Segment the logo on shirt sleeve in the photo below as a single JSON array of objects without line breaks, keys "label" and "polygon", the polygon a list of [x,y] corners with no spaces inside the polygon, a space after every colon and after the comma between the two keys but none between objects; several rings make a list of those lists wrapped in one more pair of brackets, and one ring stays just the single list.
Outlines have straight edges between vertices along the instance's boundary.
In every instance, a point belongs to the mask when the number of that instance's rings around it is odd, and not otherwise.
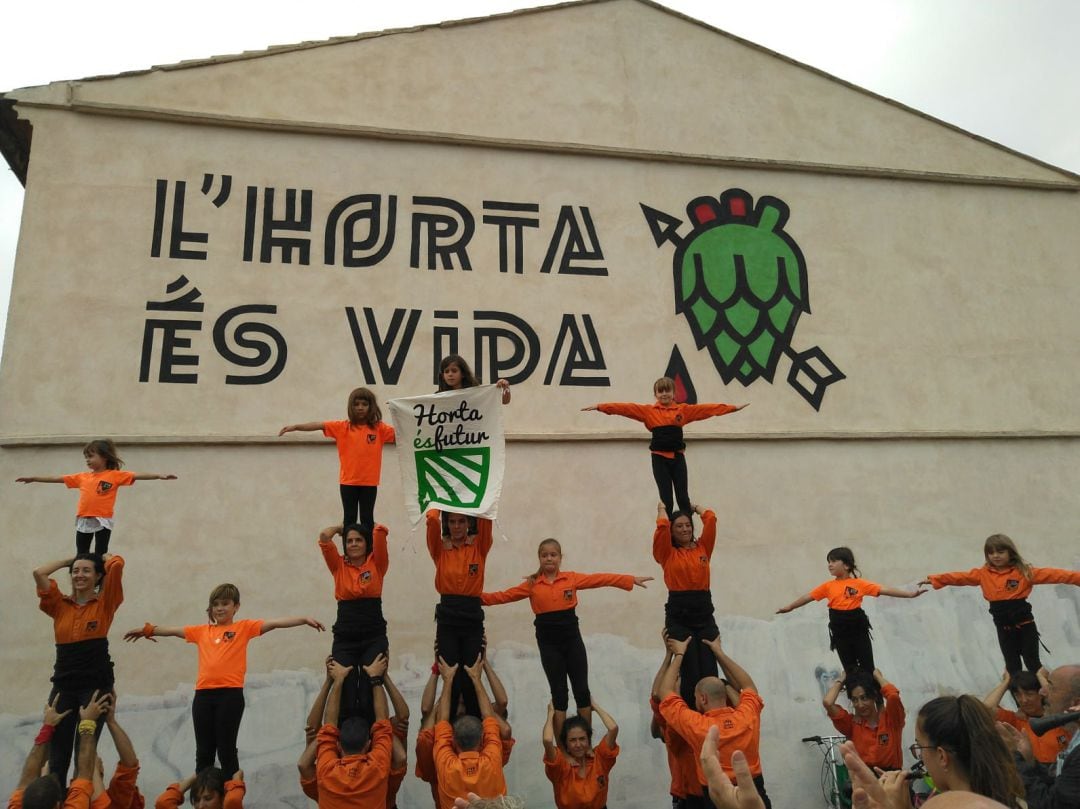
[{"label": "logo on shirt sleeve", "polygon": [[111,482],[105,481],[98,481],[96,489],[96,494],[103,495],[110,491],[114,486]]},{"label": "logo on shirt sleeve", "polygon": [[565,601],[572,601],[574,597],[574,589],[567,589],[563,591],[563,597]]},{"label": "logo on shirt sleeve", "polygon": [[474,577],[478,575],[479,571],[479,564],[475,563],[469,565],[468,570],[468,574],[470,577]]}]

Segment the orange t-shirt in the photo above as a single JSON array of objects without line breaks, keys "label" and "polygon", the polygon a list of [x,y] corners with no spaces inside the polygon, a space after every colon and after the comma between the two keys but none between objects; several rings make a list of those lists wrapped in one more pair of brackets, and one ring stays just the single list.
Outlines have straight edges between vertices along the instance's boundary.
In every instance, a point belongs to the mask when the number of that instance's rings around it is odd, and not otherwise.
[{"label": "orange t-shirt", "polygon": [[470,791],[482,797],[494,797],[506,794],[506,785],[502,767],[502,750],[498,722],[492,717],[486,717],[483,721],[483,739],[479,750],[455,753],[453,747],[453,733],[450,723],[444,720],[437,723],[435,729],[434,757],[436,765],[440,809],[453,809],[455,797],[466,796]]},{"label": "orange t-shirt", "polygon": [[339,482],[344,485],[365,486],[379,486],[381,473],[382,449],[384,444],[395,443],[395,432],[393,427],[379,420],[373,428],[365,424],[354,426],[347,420],[323,422],[323,434],[335,440],[339,456],[340,466]]},{"label": "orange t-shirt", "polygon": [[1072,737],[1072,733],[1066,727],[1061,727],[1048,731],[1041,736],[1036,735],[1032,730],[1028,719],[1025,715],[1007,710],[1000,707],[995,711],[995,719],[1013,726],[1025,733],[1030,739],[1035,759],[1044,764],[1052,764],[1056,762],[1058,755],[1066,749]]},{"label": "orange t-shirt", "polygon": [[371,551],[362,565],[354,565],[341,554],[333,541],[320,541],[319,546],[327,566],[334,578],[335,586],[335,599],[340,601],[381,597],[383,580],[389,565],[387,542],[388,530],[384,525],[376,524],[371,532]]},{"label": "orange t-shirt", "polygon": [[[674,403],[665,406],[658,403],[650,404],[622,403],[603,403],[596,407],[602,413],[626,417],[643,423],[648,430],[664,426],[676,426],[681,427],[693,422],[716,416],[720,416],[733,412],[736,408],[731,405],[719,403],[688,404]],[[661,451],[653,450],[651,453],[674,459],[676,453],[672,451]]]},{"label": "orange t-shirt", "polygon": [[[93,782],[85,779],[75,779],[70,784],[62,809],[89,809],[93,792]],[[12,794],[7,805],[8,809],[22,809],[23,803],[23,789],[17,789]]]},{"label": "orange t-shirt", "polygon": [[700,795],[701,791],[697,778],[696,767],[697,755],[681,736],[670,728],[659,711],[659,701],[654,697],[650,697],[650,705],[666,749],[669,770],[671,775],[670,795],[680,798]]},{"label": "orange t-shirt", "polygon": [[593,756],[587,760],[585,776],[580,776],[578,767],[574,766],[562,750],[556,748],[554,761],[549,761],[545,754],[543,761],[545,774],[553,786],[555,804],[560,809],[602,809],[606,808],[609,781],[608,774],[615,764],[620,750],[619,746],[609,747],[606,737],[593,750]]},{"label": "orange t-shirt", "polygon": [[130,768],[118,763],[106,790],[92,800],[90,809],[133,809],[135,796],[137,792],[136,782],[139,771],[139,765]]},{"label": "orange t-shirt", "polygon": [[858,578],[845,578],[843,579],[833,579],[825,582],[810,591],[810,596],[815,600],[828,599],[828,608],[840,611],[850,611],[860,608],[862,601],[865,596],[877,597],[880,593],[881,585]]},{"label": "orange t-shirt", "polygon": [[316,767],[320,809],[345,809],[350,806],[359,809],[384,809],[387,802],[387,791],[391,768],[392,732],[389,720],[382,719],[372,724],[370,734],[371,746],[366,753],[340,756],[338,751],[339,729],[333,725],[323,725],[318,734]]},{"label": "orange t-shirt", "polygon": [[70,596],[62,595],[54,578],[49,580],[49,590],[38,590],[40,610],[54,619],[54,636],[56,644],[65,644],[106,637],[117,609],[123,601],[122,579],[124,560],[119,556],[112,556],[105,563],[105,575],[98,594],[82,605],[77,604]]},{"label": "orange t-shirt", "polygon": [[716,536],[716,514],[711,510],[705,510],[702,515],[703,529],[695,545],[684,548],[677,548],[672,544],[670,521],[666,518],[658,519],[653,539],[653,557],[663,568],[665,584],[670,591],[708,591],[711,585],[710,559],[714,549]]},{"label": "orange t-shirt", "polygon": [[1030,595],[1033,585],[1058,583],[1080,585],[1080,571],[1076,571],[1053,568],[1029,568],[1033,577],[1029,581],[1016,567],[1010,567],[1000,570],[995,570],[988,565],[965,572],[956,572],[931,575],[928,578],[935,590],[947,586],[980,586],[984,597],[988,601],[1018,600],[1026,598]]},{"label": "orange t-shirt", "polygon": [[121,470],[103,470],[99,472],[84,472],[63,476],[63,481],[68,488],[77,488],[81,491],[77,510],[77,517],[95,517],[112,518],[119,486],[133,485],[135,481],[134,473]]},{"label": "orange t-shirt", "polygon": [[[752,775],[761,775],[762,769],[759,752],[760,718],[764,703],[759,694],[752,689],[743,689],[740,693],[740,703],[735,707],[725,707],[711,710],[703,714],[688,707],[685,701],[676,694],[670,694],[661,701],[660,710],[669,727],[685,739],[693,750],[700,750],[710,727],[717,726],[720,732],[718,756],[724,772],[734,781],[735,776],[731,766],[731,756],[735,750],[743,750]],[[707,782],[699,760],[694,760],[699,785],[704,787]]]},{"label": "orange t-shirt", "polygon": [[458,547],[443,542],[440,511],[433,509],[427,512],[427,542],[429,553],[436,565],[435,588],[440,595],[456,595],[480,597],[483,589],[485,561],[492,544],[492,524],[490,520],[477,517],[477,534]]},{"label": "orange t-shirt", "polygon": [[261,635],[263,620],[241,620],[225,626],[208,624],[184,627],[184,639],[189,643],[197,644],[199,659],[196,690],[219,688],[243,688],[246,671],[246,652],[248,641]]},{"label": "orange t-shirt", "polygon": [[[223,809],[243,809],[243,800],[246,790],[246,786],[243,781],[228,780],[225,784],[225,794],[223,804]],[[176,809],[184,803],[184,796],[179,787],[179,783],[172,783],[165,790],[155,801],[155,809]]]},{"label": "orange t-shirt", "polygon": [[527,580],[518,586],[503,591],[481,594],[481,603],[485,606],[504,604],[528,598],[534,614],[539,614],[576,608],[578,602],[577,590],[604,587],[618,587],[625,590],[631,590],[634,585],[634,577],[630,575],[600,573],[596,574],[583,574],[567,571],[560,571],[553,581],[548,581],[543,574],[539,575],[534,583],[530,584]]},{"label": "orange t-shirt", "polygon": [[892,769],[900,769],[903,765],[902,735],[905,723],[906,713],[897,688],[889,682],[882,689],[882,695],[885,699],[884,708],[879,711],[877,727],[870,727],[861,719],[838,706],[834,706],[835,714],[830,714],[830,719],[837,730],[853,742],[860,757],[868,766]]}]

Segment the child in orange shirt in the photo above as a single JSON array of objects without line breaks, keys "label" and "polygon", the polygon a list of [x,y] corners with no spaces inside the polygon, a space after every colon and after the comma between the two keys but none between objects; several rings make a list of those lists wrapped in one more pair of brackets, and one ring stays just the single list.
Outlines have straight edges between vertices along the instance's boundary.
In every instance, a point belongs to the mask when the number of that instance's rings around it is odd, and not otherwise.
[{"label": "child in orange shirt", "polygon": [[984,544],[985,565],[968,571],[930,575],[920,583],[929,584],[936,590],[946,586],[980,586],[996,626],[999,644],[1007,670],[1012,674],[1021,670],[1021,657],[1024,667],[1034,672],[1042,667],[1039,650],[1039,633],[1027,598],[1034,585],[1056,583],[1080,585],[1080,571],[1031,567],[1019,553],[1013,541],[1005,534],[996,534],[987,538]]},{"label": "child in orange shirt", "polygon": [[359,387],[350,392],[347,403],[347,420],[303,423],[284,426],[279,432],[279,436],[295,431],[322,431],[324,436],[335,439],[340,462],[339,487],[343,510],[342,526],[358,524],[370,529],[374,526],[374,507],[381,476],[382,449],[384,444],[394,444],[396,439],[394,428],[381,420],[382,415],[374,393],[366,387]]},{"label": "child in orange shirt", "polygon": [[114,508],[119,486],[128,486],[139,480],[176,480],[177,475],[152,473],[135,473],[122,471],[123,464],[112,441],[108,439],[97,439],[87,443],[82,452],[90,471],[57,477],[30,476],[17,478],[15,482],[28,483],[63,483],[69,488],[78,488],[80,492],[76,524],[76,553],[81,554],[89,553],[91,540],[94,540],[94,553],[101,556],[107,553],[113,525]]},{"label": "child in orange shirt", "polygon": [[830,649],[836,650],[845,672],[864,671],[871,672],[875,669],[870,631],[871,625],[860,605],[864,596],[876,597],[882,595],[900,598],[914,598],[927,591],[922,589],[908,590],[885,587],[858,577],[862,574],[857,568],[851,548],[837,547],[827,553],[828,571],[835,578],[820,585],[788,605],[777,610],[777,614],[787,613],[816,600],[828,599],[829,615]]},{"label": "child in orange shirt", "polygon": [[219,759],[225,772],[232,773],[239,770],[236,742],[244,709],[243,687],[246,671],[246,650],[249,641],[277,628],[288,628],[306,625],[322,632],[326,627],[311,617],[295,617],[266,620],[233,620],[240,607],[239,592],[235,585],[227,583],[218,586],[211,592],[207,612],[209,620],[207,624],[178,627],[165,627],[147,623],[143,627],[125,632],[125,640],[133,642],[141,638],[178,637],[197,645],[199,656],[198,674],[192,706],[192,714],[196,744],[196,773],[201,772]]},{"label": "child in orange shirt", "polygon": [[542,540],[538,549],[540,568],[518,586],[499,592],[481,593],[482,606],[505,604],[528,598],[535,615],[534,623],[542,666],[550,687],[555,714],[555,734],[560,733],[568,706],[567,677],[571,684],[579,713],[588,721],[591,717],[591,696],[588,683],[588,661],[576,614],[577,590],[604,587],[616,587],[631,591],[635,586],[644,588],[652,578],[617,574],[583,574],[561,571],[562,552],[560,543],[554,538]]},{"label": "child in orange shirt", "polygon": [[591,746],[592,732],[591,723],[580,715],[570,718],[563,724],[558,747],[556,743],[554,725],[555,707],[549,703],[542,737],[545,775],[552,784],[556,809],[606,809],[609,784],[608,776],[620,751],[616,741],[619,726],[608,713],[594,703],[591,707],[601,719],[607,732],[596,748]]},{"label": "child in orange shirt", "polygon": [[603,403],[585,407],[582,411],[599,411],[605,414],[622,416],[641,422],[652,434],[650,446],[653,473],[660,498],[668,514],[673,514],[675,501],[683,513],[692,513],[691,499],[688,493],[688,478],[682,427],[689,423],[738,411],[745,408],[747,404],[735,406],[724,404],[685,404],[675,402],[675,383],[670,377],[662,377],[654,383],[655,404],[645,405],[630,403]]}]

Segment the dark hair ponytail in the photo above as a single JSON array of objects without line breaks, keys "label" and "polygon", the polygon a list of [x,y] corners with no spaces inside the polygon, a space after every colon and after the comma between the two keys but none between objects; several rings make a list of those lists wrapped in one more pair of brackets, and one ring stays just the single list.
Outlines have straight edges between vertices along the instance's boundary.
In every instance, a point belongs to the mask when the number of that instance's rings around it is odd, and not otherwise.
[{"label": "dark hair ponytail", "polygon": [[827,555],[827,561],[840,561],[848,567],[850,573],[857,577],[861,576],[861,572],[856,564],[853,552],[849,547],[844,546],[840,546],[829,551]]}]

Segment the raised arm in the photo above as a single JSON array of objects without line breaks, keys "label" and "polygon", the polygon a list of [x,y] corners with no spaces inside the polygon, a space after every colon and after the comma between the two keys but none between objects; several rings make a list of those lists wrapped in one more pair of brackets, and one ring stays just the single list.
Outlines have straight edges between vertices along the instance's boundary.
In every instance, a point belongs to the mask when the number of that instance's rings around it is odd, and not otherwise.
[{"label": "raised arm", "polygon": [[841,674],[831,685],[829,689],[823,698],[822,704],[828,715],[832,717],[837,714],[836,702],[843,687],[847,673],[845,669]]},{"label": "raised arm", "polygon": [[1000,706],[1000,702],[1007,690],[1011,679],[1009,672],[1006,670],[1003,674],[999,682],[984,696],[983,701],[984,705],[992,712],[996,711]]},{"label": "raised arm", "polygon": [[119,723],[116,717],[117,707],[115,693],[112,693],[110,703],[105,717],[105,721],[118,756],[120,764],[128,768],[134,768],[138,766],[139,760],[129,736]]},{"label": "raised arm", "polygon": [[668,637],[665,642],[668,651],[667,666],[660,680],[658,697],[662,700],[671,695],[676,694],[676,685],[680,667],[689,645],[689,640],[678,641]]},{"label": "raised arm", "polygon": [[16,478],[16,482],[25,483],[64,483],[64,477],[29,476]]},{"label": "raised arm", "polygon": [[593,701],[591,708],[600,718],[604,725],[607,732],[605,739],[609,748],[614,749],[616,745],[616,741],[619,729],[618,725],[612,716]]},{"label": "raised arm", "polygon": [[[325,675],[319,691],[316,696],[305,722],[305,737],[309,743],[314,741],[319,729],[322,725],[327,701],[333,682],[329,667],[333,657],[327,657],[325,663]],[[312,766],[314,766],[314,748],[312,754]]]},{"label": "raised arm", "polygon": [[328,667],[329,672],[333,682],[333,687],[328,697],[323,723],[327,725],[338,726],[342,688],[344,680],[353,669],[353,666],[344,666],[332,660]]},{"label": "raised arm", "polygon": [[64,568],[70,567],[72,563],[72,558],[68,558],[47,563],[33,570],[33,575],[36,587],[38,591],[45,591],[49,589],[49,579],[52,574]]},{"label": "raised arm", "polygon": [[441,554],[443,549],[441,515],[440,511],[436,509],[431,509],[426,512],[426,540],[429,554],[433,560],[437,562]]},{"label": "raised arm", "polygon": [[446,663],[444,659],[440,656],[438,662],[442,684],[442,689],[439,696],[435,713],[436,717],[436,723],[443,721],[450,721],[451,705],[452,680],[456,674],[458,667],[457,665],[451,666]]},{"label": "raised arm", "polygon": [[396,686],[392,681],[388,671],[383,676],[383,683],[393,711],[393,717],[395,721],[403,722],[407,723],[410,717],[410,710],[406,701]]},{"label": "raised arm", "polygon": [[148,473],[133,473],[133,480],[175,480],[179,478],[174,474]]},{"label": "raised arm", "polygon": [[322,431],[324,422],[309,422],[305,423],[287,425],[279,431],[279,437],[287,433],[297,431]]},{"label": "raised arm", "polygon": [[376,721],[389,719],[389,714],[386,693],[384,687],[384,676],[387,670],[388,660],[386,654],[379,654],[370,665],[363,667],[364,672],[370,677],[374,710],[374,717]]},{"label": "raised arm", "polygon": [[505,379],[499,379],[495,384],[502,392],[502,405],[509,405],[511,398],[510,383]]},{"label": "raised arm", "polygon": [[465,670],[474,687],[479,705],[480,713],[482,719],[495,716],[491,701],[482,681],[483,666],[482,657],[478,656],[475,662],[470,666],[465,666]]},{"label": "raised arm", "polygon": [[110,698],[108,693],[102,694],[95,691],[87,705],[81,707],[79,712],[80,720],[78,727],[76,779],[92,780],[97,758],[97,737],[96,730],[98,721],[108,708]]},{"label": "raised arm", "polygon": [[976,568],[968,571],[959,571],[947,573],[933,574],[929,575],[918,584],[931,585],[935,590],[947,586],[977,586],[981,584],[981,578],[982,568]]},{"label": "raised arm", "polygon": [[146,638],[156,642],[155,638],[160,637],[172,637],[185,638],[185,634],[184,627],[167,627],[155,625],[148,622],[143,627],[127,631],[124,635],[124,640],[128,642],[134,642],[141,638]]},{"label": "raised arm", "polygon": [[437,685],[440,679],[437,670],[437,663],[429,676],[422,695],[421,704],[421,729],[430,728],[434,727],[435,721],[435,706]]},{"label": "raised arm", "polygon": [[811,595],[808,593],[801,596],[789,604],[777,610],[775,614],[785,614],[808,604],[814,600]]},{"label": "raised arm", "polygon": [[325,631],[325,626],[315,619],[310,617],[300,616],[294,617],[263,620],[260,635],[264,635],[275,629],[308,626],[313,628],[320,632]]},{"label": "raised arm", "polygon": [[915,598],[928,591],[923,588],[919,588],[912,590],[888,587],[881,587],[879,595],[900,598]]},{"label": "raised arm", "polygon": [[672,553],[671,528],[669,517],[662,501],[657,507],[656,524],[653,539],[653,557],[657,563],[663,566]]},{"label": "raised arm", "polygon": [[665,655],[654,677],[650,692],[650,695],[658,701],[662,698],[659,691],[664,673],[666,672],[671,663],[672,655],[672,651],[665,646]]},{"label": "raised arm", "polygon": [[554,732],[554,708],[550,701],[547,706],[545,723],[542,732],[542,743],[545,751],[544,756],[544,761],[555,762],[557,755],[557,750]]},{"label": "raised arm", "polygon": [[614,587],[626,590],[632,590],[635,586],[645,588],[647,582],[654,579],[650,576],[635,576],[627,574],[594,573],[592,574],[574,574],[574,584],[578,590],[606,587]]},{"label": "raised arm", "polygon": [[24,789],[33,781],[41,775],[41,771],[48,759],[50,743],[56,727],[64,717],[70,713],[71,709],[62,713],[56,712],[56,704],[59,699],[59,694],[45,708],[42,726],[26,759],[17,788]]},{"label": "raised arm", "polygon": [[1045,567],[1038,567],[1031,570],[1033,584],[1068,584],[1080,586],[1080,571]]},{"label": "raised arm", "polygon": [[722,647],[720,635],[710,641],[702,640],[712,651],[723,672],[724,676],[740,692],[745,689],[757,690],[754,681],[744,669],[725,653]]},{"label": "raised arm", "polygon": [[491,695],[493,704],[493,708],[497,716],[503,721],[508,715],[508,708],[509,698],[504,686],[490,662],[485,651],[483,658],[483,669],[486,677],[491,688]]}]

